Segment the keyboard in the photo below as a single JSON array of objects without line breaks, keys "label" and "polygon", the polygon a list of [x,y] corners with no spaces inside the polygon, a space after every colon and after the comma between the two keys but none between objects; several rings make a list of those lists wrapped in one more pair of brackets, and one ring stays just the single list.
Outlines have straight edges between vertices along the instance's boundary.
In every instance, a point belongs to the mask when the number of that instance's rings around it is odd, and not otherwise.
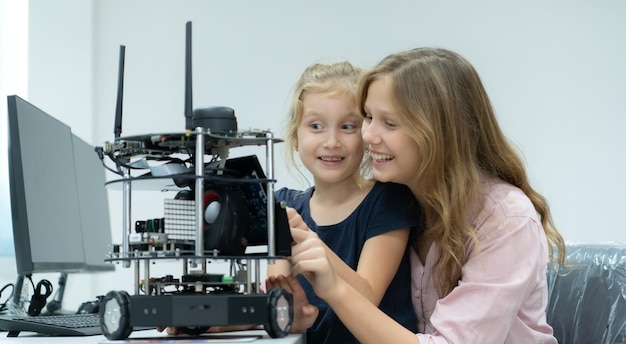
[{"label": "keyboard", "polygon": [[102,334],[99,322],[100,318],[98,313],[89,313],[85,314],[42,315],[38,316],[10,316],[4,315],[0,317],[0,329],[9,331],[8,337],[17,337],[21,331],[27,331],[53,335],[68,336],[81,336],[98,335]]}]

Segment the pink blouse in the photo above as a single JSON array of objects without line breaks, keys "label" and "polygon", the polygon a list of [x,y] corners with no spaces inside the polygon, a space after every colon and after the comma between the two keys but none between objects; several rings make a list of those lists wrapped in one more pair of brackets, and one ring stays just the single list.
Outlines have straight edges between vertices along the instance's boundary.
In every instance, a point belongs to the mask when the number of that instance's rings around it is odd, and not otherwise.
[{"label": "pink blouse", "polygon": [[467,242],[468,258],[462,269],[462,275],[457,287],[444,298],[439,298],[433,283],[433,265],[437,255],[438,248],[435,244],[430,247],[425,266],[411,249],[412,291],[414,308],[418,318],[418,337],[422,343],[557,343],[551,327],[546,322],[548,253],[546,237],[533,205],[525,194],[516,187],[497,179],[489,179],[483,182],[482,191],[485,196],[485,203],[472,222],[478,238],[478,246],[471,239]]}]

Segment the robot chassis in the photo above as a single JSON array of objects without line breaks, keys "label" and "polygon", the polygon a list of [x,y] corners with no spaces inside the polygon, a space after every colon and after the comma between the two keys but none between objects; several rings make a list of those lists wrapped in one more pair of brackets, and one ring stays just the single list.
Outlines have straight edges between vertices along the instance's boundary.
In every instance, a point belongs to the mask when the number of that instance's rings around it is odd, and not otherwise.
[{"label": "robot chassis", "polygon": [[[266,131],[237,132],[230,135],[212,135],[210,130],[199,127],[194,130],[173,134],[153,134],[121,138],[113,142],[105,142],[103,150],[118,166],[123,178],[107,182],[107,186],[121,183],[123,192],[123,228],[122,243],[105,261],[121,263],[126,269],[134,265],[135,285],[134,296],[125,291],[109,291],[102,300],[100,307],[100,323],[103,334],[110,340],[128,339],[134,327],[174,326],[186,334],[197,335],[204,332],[211,326],[262,325],[272,338],[284,337],[290,332],[293,315],[293,301],[290,293],[282,289],[273,289],[260,293],[260,261],[285,257],[277,255],[275,226],[276,220],[273,172],[273,144],[282,141],[273,137],[273,133]],[[203,247],[204,239],[203,202],[195,202],[195,237],[193,250],[182,250],[173,244],[148,244],[132,250],[129,241],[131,227],[131,186],[144,180],[186,178],[194,185],[195,200],[203,200],[203,190],[207,181],[205,169],[205,155],[212,154],[219,157],[227,157],[229,147],[239,147],[248,145],[266,146],[267,197],[267,255],[224,256],[219,254],[219,249],[207,250]],[[140,156],[167,157],[177,153],[193,157],[195,174],[130,177],[131,159]],[[182,261],[182,276],[187,276],[187,280],[174,278],[171,274],[160,278],[150,277],[150,263],[163,260]],[[207,260],[231,261],[231,268],[235,262],[246,262],[235,278],[223,278],[207,273]],[[200,274],[188,274],[190,268],[200,269]],[[196,154],[189,153],[193,147]],[[143,268],[143,279],[139,279]],[[120,166],[119,161],[127,162]]]}]

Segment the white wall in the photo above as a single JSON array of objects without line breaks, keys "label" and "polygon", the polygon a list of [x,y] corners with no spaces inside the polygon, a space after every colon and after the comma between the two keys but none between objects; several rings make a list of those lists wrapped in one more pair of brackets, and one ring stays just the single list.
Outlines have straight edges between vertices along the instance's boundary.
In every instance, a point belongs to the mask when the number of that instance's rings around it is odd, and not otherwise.
[{"label": "white wall", "polygon": [[[502,2],[494,0],[437,2],[400,0],[376,1],[265,1],[67,0],[61,1],[31,0],[29,100],[67,122],[77,134],[96,144],[112,139],[119,45],[126,44],[126,74],[123,130],[125,135],[183,131],[184,27],[187,20],[193,21],[194,106],[223,105],[235,108],[240,128],[272,129],[281,136],[291,88],[305,66],[313,62],[346,59],[368,68],[390,53],[419,46],[437,46],[457,51],[473,63],[482,77],[504,130],[524,154],[533,184],[549,199],[556,222],[567,241],[593,242],[626,240],[621,214],[626,208],[626,162],[621,151],[626,147],[626,96],[626,2],[619,0],[591,1],[573,0]],[[139,195],[133,200],[135,216],[151,216],[163,207],[149,195]],[[276,161],[278,186],[305,186],[285,171],[281,160]],[[120,223],[121,194],[111,192],[113,224]],[[258,153],[264,156],[263,149],[245,149],[232,155]]]},{"label": "white wall", "polygon": [[[16,268],[13,250],[8,174],[7,118],[6,94],[27,94],[27,88],[28,70],[27,66],[28,36],[27,20],[28,16],[28,3],[6,0],[0,0],[0,138],[0,187],[0,288],[9,283],[15,282]],[[1,303],[5,302],[11,292],[11,288],[5,290],[0,298]]]},{"label": "white wall", "polygon": [[71,127],[73,132],[85,140],[93,143],[94,117],[93,113],[94,101],[94,90],[98,88],[98,81],[94,79],[94,22],[92,18],[93,1],[59,0],[49,1],[31,0],[29,11],[29,59],[28,100],[48,113],[56,117]]},{"label": "white wall", "polygon": [[[28,11],[28,3],[0,0],[0,105],[0,137],[6,138],[8,122],[7,117],[6,94],[25,94],[27,90],[28,68],[26,59],[28,47],[28,29],[27,25]],[[6,256],[13,253],[10,208],[8,165],[8,140],[2,139],[0,143],[0,256]]]}]

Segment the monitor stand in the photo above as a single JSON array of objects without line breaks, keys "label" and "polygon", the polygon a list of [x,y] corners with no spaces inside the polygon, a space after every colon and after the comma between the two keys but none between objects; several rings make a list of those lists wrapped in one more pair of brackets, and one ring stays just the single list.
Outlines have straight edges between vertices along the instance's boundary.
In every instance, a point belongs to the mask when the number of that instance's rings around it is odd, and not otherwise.
[{"label": "monitor stand", "polygon": [[23,306],[21,299],[23,287],[24,279],[24,275],[18,273],[16,281],[14,285],[13,292],[9,301],[8,306],[9,314],[14,315],[24,315],[27,313],[23,310]]},{"label": "monitor stand", "polygon": [[54,314],[60,311],[62,307],[62,303],[64,295],[65,286],[67,282],[67,273],[62,272],[58,280],[58,286],[54,295],[53,299],[47,304],[46,309],[48,314]]}]

